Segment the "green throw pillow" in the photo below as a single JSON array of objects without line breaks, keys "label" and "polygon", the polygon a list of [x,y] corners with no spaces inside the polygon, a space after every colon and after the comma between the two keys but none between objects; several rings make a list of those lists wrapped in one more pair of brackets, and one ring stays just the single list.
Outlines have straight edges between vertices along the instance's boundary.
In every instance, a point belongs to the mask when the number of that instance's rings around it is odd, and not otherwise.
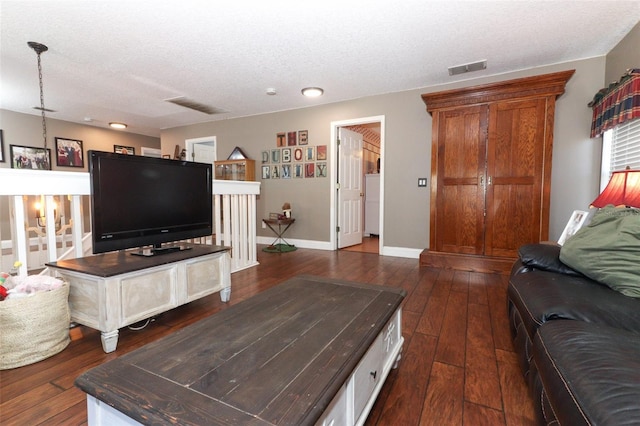
[{"label": "green throw pillow", "polygon": [[567,240],[560,250],[560,260],[565,264],[594,280],[598,281],[627,296],[640,298],[640,210],[632,208],[617,208],[608,206],[599,210],[593,217],[592,221]]}]

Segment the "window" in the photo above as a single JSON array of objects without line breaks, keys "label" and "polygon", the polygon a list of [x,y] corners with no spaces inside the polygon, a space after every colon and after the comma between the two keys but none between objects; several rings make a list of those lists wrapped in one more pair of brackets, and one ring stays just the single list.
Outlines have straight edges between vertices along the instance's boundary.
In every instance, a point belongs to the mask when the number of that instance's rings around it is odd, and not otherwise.
[{"label": "window", "polygon": [[626,122],[606,131],[603,135],[602,170],[601,169],[600,191],[604,189],[608,182],[612,172],[616,171],[623,170],[628,166],[632,169],[636,170],[640,170],[640,119],[636,119]]}]

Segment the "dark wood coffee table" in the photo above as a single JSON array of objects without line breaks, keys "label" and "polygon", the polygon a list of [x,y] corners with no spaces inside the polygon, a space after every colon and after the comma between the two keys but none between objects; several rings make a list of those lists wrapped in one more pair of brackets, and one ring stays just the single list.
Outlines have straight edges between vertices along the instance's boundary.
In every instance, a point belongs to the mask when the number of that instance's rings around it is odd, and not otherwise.
[{"label": "dark wood coffee table", "polygon": [[89,424],[119,424],[244,425],[304,425],[355,424],[364,422],[389,371],[399,359],[403,341],[401,333],[401,303],[406,293],[401,289],[305,276],[292,279],[139,349],[85,372],[74,383],[87,394]]}]

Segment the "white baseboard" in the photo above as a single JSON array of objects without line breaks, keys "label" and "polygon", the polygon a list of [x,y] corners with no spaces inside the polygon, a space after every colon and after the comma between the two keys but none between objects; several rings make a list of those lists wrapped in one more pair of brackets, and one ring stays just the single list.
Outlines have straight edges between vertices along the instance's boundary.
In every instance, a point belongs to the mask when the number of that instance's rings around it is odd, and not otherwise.
[{"label": "white baseboard", "polygon": [[[381,255],[386,256],[409,258],[418,259],[423,249],[419,249],[396,247],[385,247],[382,248]],[[333,251],[330,242],[308,240],[292,239],[286,238],[287,242],[294,245],[299,248],[315,249]],[[257,243],[268,245],[274,242],[274,237],[265,237],[257,236]]]}]

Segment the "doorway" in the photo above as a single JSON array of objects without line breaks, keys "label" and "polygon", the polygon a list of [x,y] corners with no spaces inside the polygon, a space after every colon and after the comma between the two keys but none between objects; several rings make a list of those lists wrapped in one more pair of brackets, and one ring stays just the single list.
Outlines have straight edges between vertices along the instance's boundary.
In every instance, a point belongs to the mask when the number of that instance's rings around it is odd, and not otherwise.
[{"label": "doorway", "polygon": [[210,136],[201,138],[185,139],[186,159],[190,161],[214,164],[217,159],[217,153],[216,136]]},{"label": "doorway", "polygon": [[[334,249],[341,249],[351,251],[369,252],[384,254],[383,222],[384,214],[384,141],[385,116],[374,116],[335,122],[331,122],[331,152],[335,153],[331,173],[331,180],[334,184],[334,190],[331,194],[331,229],[336,231],[331,233],[331,244]],[[358,172],[361,184],[359,188],[360,207],[358,213],[352,206],[343,204],[346,197],[341,194],[344,176],[341,166],[345,160],[345,155],[353,156],[354,144],[350,142],[338,144],[339,136],[346,131],[359,133],[362,137],[363,146],[360,152],[360,166]],[[374,213],[370,204],[365,197],[365,178],[369,174],[379,183],[377,193],[377,208]],[[359,241],[353,244],[353,231],[359,231],[361,236]],[[367,228],[367,224],[371,224],[372,220],[376,218],[374,232]],[[346,227],[351,233],[347,236],[340,234]],[[355,229],[354,223],[360,223],[361,229]],[[351,173],[357,167],[351,167]],[[355,186],[349,183],[348,188]],[[345,244],[345,238],[350,240]]]}]

